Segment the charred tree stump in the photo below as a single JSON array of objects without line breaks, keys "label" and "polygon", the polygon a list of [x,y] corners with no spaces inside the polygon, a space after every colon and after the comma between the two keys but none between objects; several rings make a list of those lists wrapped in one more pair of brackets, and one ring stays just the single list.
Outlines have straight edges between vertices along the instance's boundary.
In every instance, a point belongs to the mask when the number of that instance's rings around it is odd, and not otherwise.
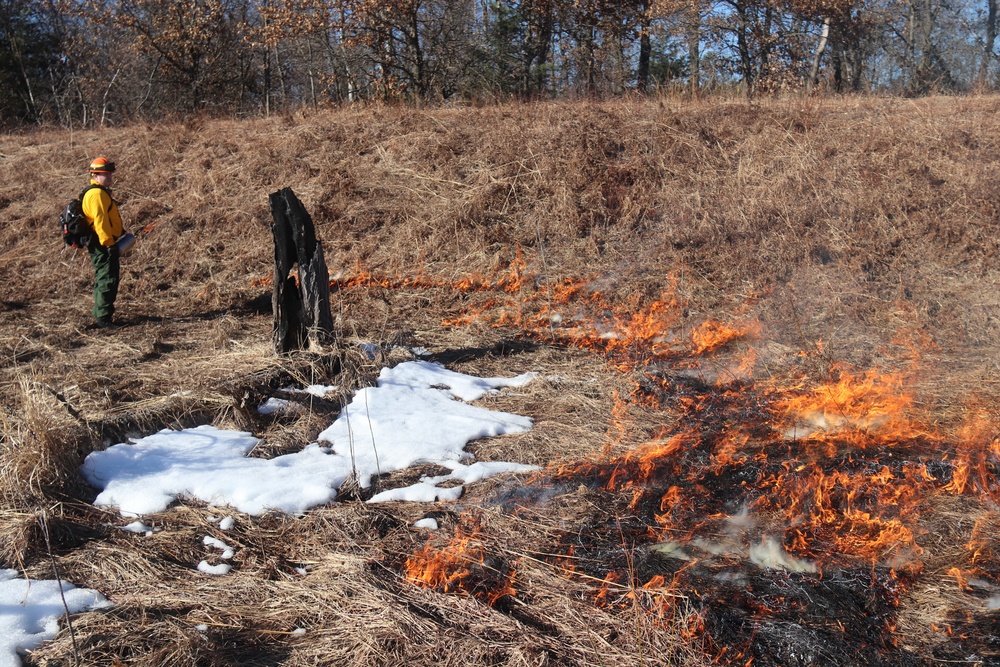
[{"label": "charred tree stump", "polygon": [[[282,354],[314,344],[328,343],[332,335],[332,320],[329,296],[329,276],[321,245],[316,238],[314,225],[303,205],[289,187],[270,195],[270,208],[273,221],[271,226],[274,242],[275,255],[272,303],[274,323],[273,338],[275,353]],[[297,266],[297,278],[293,271]]]}]

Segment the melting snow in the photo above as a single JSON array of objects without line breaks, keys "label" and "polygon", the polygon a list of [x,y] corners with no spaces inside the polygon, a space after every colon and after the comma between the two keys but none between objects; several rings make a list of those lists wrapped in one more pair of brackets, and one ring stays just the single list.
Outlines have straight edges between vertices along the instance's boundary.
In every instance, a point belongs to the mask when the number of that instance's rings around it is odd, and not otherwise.
[{"label": "melting snow", "polygon": [[479,378],[453,372],[431,362],[415,361],[382,370],[376,387],[361,389],[333,424],[300,451],[271,459],[252,458],[245,456],[260,442],[253,435],[205,426],[179,431],[167,430],[87,456],[82,471],[89,483],[102,490],[94,504],[118,507],[122,515],[133,516],[160,512],[179,497],[195,498],[213,505],[229,505],[254,516],[273,509],[295,515],[333,500],[341,484],[354,475],[363,488],[369,487],[373,477],[421,463],[433,463],[452,471],[447,475],[424,479],[414,486],[383,492],[371,500],[447,500],[461,497],[462,485],[504,472],[538,469],[514,463],[472,462],[464,447],[474,439],[530,430],[532,419],[470,405],[462,401],[473,401],[500,388],[523,386],[536,376],[530,373],[511,378]]},{"label": "melting snow", "polygon": [[71,613],[109,607],[110,603],[98,591],[78,588],[64,581],[52,580],[29,580],[17,578],[16,570],[0,570],[0,667],[17,667],[20,663],[19,653],[36,649],[43,641],[55,637],[59,630],[59,620],[65,613],[63,597]]},{"label": "melting snow", "polygon": [[140,521],[134,521],[120,528],[128,532],[139,533],[149,536],[153,533],[152,527],[146,525]]},{"label": "melting snow", "polygon": [[203,539],[203,545],[214,547],[221,550],[222,554],[218,557],[223,560],[231,559],[234,555],[234,549],[220,540],[211,536],[205,536]]},{"label": "melting snow", "polygon": [[207,561],[201,560],[197,566],[198,570],[203,573],[216,576],[222,576],[226,574],[230,571],[232,566],[228,564],[209,565]]}]

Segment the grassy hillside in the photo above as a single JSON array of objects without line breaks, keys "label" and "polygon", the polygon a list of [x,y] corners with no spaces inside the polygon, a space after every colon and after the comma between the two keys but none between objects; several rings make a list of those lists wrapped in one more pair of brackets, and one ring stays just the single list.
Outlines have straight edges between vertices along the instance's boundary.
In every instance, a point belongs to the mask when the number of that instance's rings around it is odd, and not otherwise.
[{"label": "grassy hillside", "polygon": [[[0,197],[3,280],[0,284],[0,403],[3,433],[0,565],[50,577],[47,535],[64,577],[115,599],[115,611],[82,615],[74,625],[84,664],[700,664],[921,664],[978,654],[987,665],[1000,659],[992,599],[1000,592],[997,489],[998,241],[1000,208],[1000,97],[782,100],[753,104],[666,100],[541,104],[423,110],[371,107],[244,121],[215,121],[70,132],[44,129],[0,138],[0,152],[13,175]],[[191,502],[149,519],[164,530],[145,540],[113,528],[123,520],[94,507],[77,467],[88,452],[156,429],[206,423],[249,430],[264,438],[261,457],[297,450],[328,425],[351,392],[418,344],[455,370],[493,376],[536,370],[548,379],[490,402],[536,420],[533,432],[474,445],[477,457],[539,464],[548,470],[523,498],[495,479],[472,488],[459,506],[364,505],[359,490],[342,489],[341,502],[300,517],[240,518],[238,566],[224,583],[191,571],[212,510]],[[334,282],[335,345],[281,359],[271,354],[269,192],[294,189],[315,220]],[[91,272],[86,256],[61,246],[54,218],[85,183],[84,167],[96,154],[115,159],[123,218],[141,240],[123,266],[119,331],[89,330]],[[413,585],[402,567],[427,539],[406,526],[431,511],[448,527],[434,545],[447,550],[446,533],[474,528],[484,551],[518,570],[518,593],[498,607],[482,603],[471,588],[457,593]],[[739,584],[722,584],[720,556],[703,555],[697,567],[654,556],[648,534],[668,521],[687,537],[723,531],[719,517],[739,509],[733,488],[759,519],[746,544],[777,534],[788,554],[820,563],[825,579],[760,568],[730,553],[724,567],[741,572]],[[294,381],[338,384],[343,395],[296,418],[260,416],[254,408],[264,397]],[[646,478],[630,455],[665,442],[682,443]],[[67,632],[28,661],[63,665],[75,649]],[[816,423],[819,412],[832,435],[781,436],[792,417]],[[787,460],[817,471],[811,480],[782,477]],[[865,483],[849,493],[835,473],[845,469]],[[358,351],[359,340],[384,344],[376,360]],[[798,513],[820,521],[812,532],[788,517]],[[688,499],[665,513],[671,486]],[[823,523],[814,505],[848,517]],[[804,600],[823,596],[826,612],[816,613]],[[636,482],[625,488],[613,471],[631,471]],[[626,516],[640,525],[612,528]],[[882,528],[858,527],[875,516]]]},{"label": "grassy hillside", "polygon": [[[23,298],[47,287],[49,295],[67,269],[55,260],[50,244],[52,211],[82,186],[82,168],[95,153],[113,155],[121,166],[118,194],[131,227],[146,229],[129,294],[139,302],[168,298],[191,281],[210,291],[213,306],[254,294],[248,282],[269,271],[267,193],[290,185],[316,218],[331,266],[352,269],[358,262],[387,274],[485,272],[507,266],[520,246],[533,270],[543,262],[550,281],[585,270],[621,292],[658,290],[665,274],[682,266],[715,292],[714,307],[737,293],[767,292],[787,301],[792,287],[807,311],[835,285],[843,315],[879,325],[897,301],[906,302],[925,323],[948,322],[959,340],[980,343],[990,339],[981,319],[955,318],[961,297],[979,288],[993,266],[997,193],[996,97],[966,99],[793,101],[756,105],[665,102],[534,105],[424,111],[380,108],[241,122],[210,122],[72,133],[42,131],[3,138],[5,160],[19,175],[0,199],[8,221],[3,241],[12,270],[4,289]],[[55,252],[71,269],[81,263]]]}]

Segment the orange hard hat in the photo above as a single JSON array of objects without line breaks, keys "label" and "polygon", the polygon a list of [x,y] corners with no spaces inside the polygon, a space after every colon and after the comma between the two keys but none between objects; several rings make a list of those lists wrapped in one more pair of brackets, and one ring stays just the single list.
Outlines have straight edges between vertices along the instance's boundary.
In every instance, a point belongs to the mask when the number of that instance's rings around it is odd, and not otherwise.
[{"label": "orange hard hat", "polygon": [[112,173],[115,171],[116,167],[115,163],[104,157],[98,157],[93,160],[88,169],[89,173]]}]

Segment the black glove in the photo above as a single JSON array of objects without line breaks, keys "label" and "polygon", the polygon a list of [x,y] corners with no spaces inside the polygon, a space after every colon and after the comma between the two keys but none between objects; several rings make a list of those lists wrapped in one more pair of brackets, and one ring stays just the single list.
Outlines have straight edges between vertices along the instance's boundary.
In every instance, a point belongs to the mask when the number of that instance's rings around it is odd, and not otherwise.
[{"label": "black glove", "polygon": [[116,259],[120,258],[120,253],[119,248],[116,243],[108,247],[108,252],[110,257]]}]

